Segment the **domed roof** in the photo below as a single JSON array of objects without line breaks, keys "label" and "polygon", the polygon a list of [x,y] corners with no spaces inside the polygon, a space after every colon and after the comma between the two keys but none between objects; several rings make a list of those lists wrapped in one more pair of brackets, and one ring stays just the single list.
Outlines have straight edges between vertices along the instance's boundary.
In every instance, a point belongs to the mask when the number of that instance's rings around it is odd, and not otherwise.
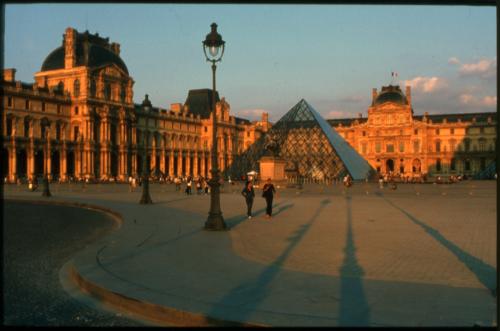
[{"label": "domed roof", "polygon": [[407,105],[408,103],[406,98],[402,92],[399,86],[395,86],[389,85],[390,86],[386,86],[382,87],[382,91],[381,92],[376,98],[374,101],[374,105],[379,105],[388,102],[392,102],[403,105]]},{"label": "domed roof", "polygon": [[[83,34],[78,34],[76,45],[76,61],[75,66],[83,66],[96,67],[108,64],[115,64],[128,74],[128,70],[124,62],[118,55],[108,48],[104,39],[91,35],[87,32]],[[63,46],[57,48],[48,55],[42,64],[41,71],[56,70],[65,68],[65,59],[64,40],[63,42]],[[87,47],[83,46],[87,42]],[[88,53],[86,57],[86,48]]]}]

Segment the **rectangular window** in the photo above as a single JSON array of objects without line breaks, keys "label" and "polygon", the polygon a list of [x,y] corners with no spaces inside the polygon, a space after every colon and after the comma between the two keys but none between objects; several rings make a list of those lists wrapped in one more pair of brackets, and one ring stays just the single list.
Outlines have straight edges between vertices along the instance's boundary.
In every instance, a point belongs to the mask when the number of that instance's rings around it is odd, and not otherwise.
[{"label": "rectangular window", "polygon": [[413,151],[414,153],[418,153],[420,149],[419,142],[417,139],[415,142],[414,140],[413,147]]},{"label": "rectangular window", "polygon": [[451,128],[450,130],[450,134],[453,135],[454,133],[454,128]]},{"label": "rectangular window", "polygon": [[79,109],[77,105],[74,109],[74,114],[77,115],[79,114]]},{"label": "rectangular window", "polygon": [[45,102],[42,102],[42,106],[40,107],[42,107],[42,111],[45,112],[46,108]]},{"label": "rectangular window", "polygon": [[74,138],[74,141],[77,141],[78,140],[79,128],[80,127],[76,126],[74,128],[74,136],[73,134]]},{"label": "rectangular window", "polygon": [[436,129],[435,131],[436,135],[439,135],[440,133],[440,129]]},{"label": "rectangular window", "polygon": [[12,97],[8,97],[8,107],[12,107],[12,103],[13,103]]},{"label": "rectangular window", "polygon": [[390,153],[394,152],[394,145],[392,144],[387,144],[386,147],[386,152]]},{"label": "rectangular window", "polygon": [[364,130],[362,133],[362,136],[366,136],[366,132]]},{"label": "rectangular window", "polygon": [[6,136],[11,136],[12,134],[12,120],[11,118],[7,118],[6,123],[7,124],[6,131]]},{"label": "rectangular window", "polygon": [[441,148],[440,141],[436,141],[435,145],[436,151],[436,152],[440,152],[441,150]]},{"label": "rectangular window", "polygon": [[29,110],[30,108],[30,102],[31,101],[27,100],[25,102],[25,109]]},{"label": "rectangular window", "polygon": [[415,135],[419,134],[418,133],[418,129],[415,129],[414,132]]},{"label": "rectangular window", "polygon": [[376,153],[380,153],[381,151],[381,144],[380,142],[376,142],[375,147],[375,149]]},{"label": "rectangular window", "polygon": [[366,143],[362,143],[362,154],[366,154],[367,152],[367,145]]},{"label": "rectangular window", "polygon": [[399,152],[404,152],[404,142],[400,142],[399,145]]}]

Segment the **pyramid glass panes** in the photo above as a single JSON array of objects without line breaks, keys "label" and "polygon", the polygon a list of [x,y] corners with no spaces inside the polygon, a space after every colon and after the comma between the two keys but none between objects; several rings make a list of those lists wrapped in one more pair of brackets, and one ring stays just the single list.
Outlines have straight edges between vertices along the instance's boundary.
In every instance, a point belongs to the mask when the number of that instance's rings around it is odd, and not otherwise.
[{"label": "pyramid glass panes", "polygon": [[241,171],[247,166],[252,167],[245,170],[247,171],[258,169],[258,161],[265,153],[266,142],[273,141],[278,147],[278,156],[286,161],[285,171],[289,177],[301,177],[322,180],[340,178],[348,173],[355,181],[367,178],[373,174],[373,170],[366,160],[359,155],[320,115],[312,106],[302,99],[275,124],[265,137],[261,138],[236,160],[233,169]]}]

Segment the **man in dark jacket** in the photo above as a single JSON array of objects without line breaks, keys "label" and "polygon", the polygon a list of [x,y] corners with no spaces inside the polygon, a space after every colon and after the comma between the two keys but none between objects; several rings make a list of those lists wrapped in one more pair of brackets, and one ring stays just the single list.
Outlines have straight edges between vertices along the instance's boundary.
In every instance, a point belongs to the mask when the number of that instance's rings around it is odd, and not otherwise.
[{"label": "man in dark jacket", "polygon": [[252,219],[252,213],[251,213],[253,202],[255,195],[253,185],[251,181],[247,181],[241,193],[245,198],[247,206],[247,213],[248,219]]},{"label": "man in dark jacket", "polygon": [[271,181],[271,177],[270,179],[269,177],[266,183],[263,187],[263,192],[262,196],[266,199],[266,217],[271,219],[272,215],[272,205],[274,194],[276,191],[274,186]]}]

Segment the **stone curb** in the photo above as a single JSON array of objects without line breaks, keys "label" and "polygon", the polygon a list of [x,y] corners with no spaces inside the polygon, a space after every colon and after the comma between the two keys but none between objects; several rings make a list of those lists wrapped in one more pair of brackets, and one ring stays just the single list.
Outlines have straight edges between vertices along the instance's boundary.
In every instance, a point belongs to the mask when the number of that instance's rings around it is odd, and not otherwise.
[{"label": "stone curb", "polygon": [[[173,308],[155,304],[128,297],[122,294],[108,290],[93,283],[84,278],[78,271],[73,262],[70,262],[68,274],[69,280],[76,285],[83,292],[104,303],[108,304],[115,309],[122,312],[136,314],[142,318],[165,324],[168,326],[181,326],[186,327],[193,326],[206,327],[210,326],[259,327],[264,327],[267,325],[237,322],[212,318],[206,315],[198,314],[180,310]],[[114,221],[114,230],[120,228],[124,222],[122,215],[119,213],[107,208],[91,204],[65,201],[56,201],[36,200],[28,199],[6,199],[3,201],[20,202],[28,202],[38,204],[46,204],[67,206],[91,209],[97,211],[103,212],[111,216]]]},{"label": "stone curb", "polygon": [[264,325],[236,322],[212,318],[206,315],[193,313],[147,302],[133,298],[128,297],[122,294],[105,289],[87,280],[79,274],[74,265],[72,265],[69,270],[71,281],[75,283],[81,290],[99,300],[108,303],[114,308],[121,311],[138,315],[143,318],[162,324],[186,327],[195,326],[201,327],[216,326],[255,327],[263,327]]}]

